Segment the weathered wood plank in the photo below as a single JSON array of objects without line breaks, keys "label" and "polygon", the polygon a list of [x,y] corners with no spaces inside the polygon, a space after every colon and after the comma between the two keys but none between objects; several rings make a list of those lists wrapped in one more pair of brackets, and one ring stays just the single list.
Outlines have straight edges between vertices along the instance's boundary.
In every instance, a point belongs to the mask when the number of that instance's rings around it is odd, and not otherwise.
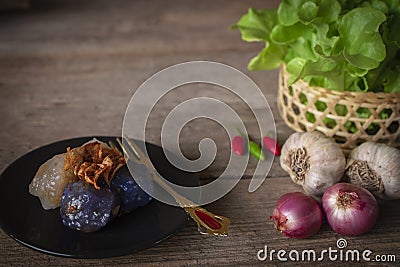
[{"label": "weathered wood plank", "polygon": [[[218,265],[247,265],[262,264],[257,258],[257,252],[266,245],[271,249],[295,250],[301,251],[307,249],[312,249],[319,253],[324,249],[337,249],[336,242],[340,235],[334,233],[329,227],[326,222],[318,234],[308,239],[299,240],[286,238],[275,229],[269,217],[272,213],[273,207],[277,199],[285,192],[298,191],[299,187],[292,183],[288,177],[280,177],[272,179],[268,179],[262,187],[254,193],[248,193],[247,189],[249,180],[242,180],[234,190],[217,202],[207,206],[208,209],[220,214],[229,216],[232,222],[229,237],[211,237],[198,234],[195,223],[191,221],[184,229],[171,238],[154,247],[144,251],[122,257],[98,260],[61,259],[57,257],[45,255],[21,246],[2,234],[1,239],[2,243],[10,246],[0,251],[3,260],[6,265],[19,265],[24,263],[28,257],[31,263],[44,264],[52,266],[62,263],[71,266],[79,266],[84,262],[87,266],[120,264],[124,265],[153,266],[158,263],[173,266],[192,265],[196,264],[203,265],[207,264]],[[398,255],[400,251],[397,245],[400,241],[400,236],[396,234],[400,220],[397,210],[400,201],[392,201],[384,204],[381,209],[381,215],[377,224],[370,232],[359,237],[347,237],[348,249],[358,250],[362,251],[366,249],[373,251],[374,255]],[[339,261],[333,262],[326,257],[323,265],[333,266],[337,265]],[[274,265],[282,262],[275,257],[272,261],[267,260],[262,263]],[[286,265],[294,265],[289,260]],[[375,266],[382,266],[380,263]]]},{"label": "weathered wood plank", "polygon": [[[63,0],[55,1],[31,0],[32,8],[25,11],[0,13],[0,113],[2,117],[2,130],[0,134],[0,172],[20,156],[35,148],[58,140],[80,136],[103,135],[120,135],[123,116],[130,98],[141,83],[156,72],[171,65],[192,60],[210,60],[225,63],[242,71],[254,80],[267,98],[275,118],[279,141],[283,143],[292,132],[279,117],[276,104],[277,80],[278,71],[249,72],[246,68],[247,62],[258,53],[263,44],[250,44],[240,41],[239,32],[228,29],[250,7],[276,7],[279,1],[210,1],[150,0],[128,1],[88,1],[80,2]],[[0,231],[0,266],[40,265],[55,266],[64,265],[77,266],[130,265],[153,266],[159,264],[174,266],[191,265],[278,265],[278,260],[260,263],[256,257],[257,251],[267,245],[274,249],[317,249],[335,247],[338,236],[332,232],[326,224],[318,235],[310,239],[296,240],[285,238],[275,230],[269,218],[276,200],[283,193],[301,189],[290,181],[275,158],[269,177],[259,190],[251,194],[247,192],[249,179],[242,180],[234,190],[222,199],[208,206],[210,210],[230,217],[232,221],[231,234],[228,238],[206,237],[198,234],[193,222],[172,238],[151,249],[123,257],[97,260],[85,260],[67,259],[45,255],[22,246]],[[210,87],[200,86],[186,92],[177,91],[161,101],[151,117],[147,128],[149,141],[160,145],[160,131],[162,115],[184,100],[199,96],[208,96],[222,100],[238,112],[252,135],[257,136],[257,126],[248,108],[240,101],[227,92]],[[378,254],[395,254],[399,258],[398,211],[398,200],[383,204],[378,224],[371,232],[361,237],[347,238],[350,249],[369,249]],[[199,174],[204,181],[217,176],[225,168],[229,143],[222,129],[209,121],[199,120],[183,129],[180,140],[183,153],[192,158],[198,157],[197,144],[205,135],[205,127],[220,148],[216,160],[209,168]],[[244,176],[250,179],[254,171],[256,160],[251,160]],[[327,261],[323,265],[335,265],[338,263]]]}]

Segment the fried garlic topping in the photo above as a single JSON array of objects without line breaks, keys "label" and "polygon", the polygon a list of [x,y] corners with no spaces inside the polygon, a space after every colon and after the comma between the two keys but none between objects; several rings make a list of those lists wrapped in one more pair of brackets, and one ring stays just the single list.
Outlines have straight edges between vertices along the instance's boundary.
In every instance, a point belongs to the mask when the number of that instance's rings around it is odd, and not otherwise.
[{"label": "fried garlic topping", "polygon": [[80,179],[92,184],[96,189],[100,189],[98,182],[100,178],[104,179],[107,184],[109,185],[117,170],[124,165],[126,161],[121,152],[115,148],[113,149],[109,147],[104,143],[96,142],[92,142],[73,149],[67,148],[67,152],[64,161],[64,171],[72,171]]}]

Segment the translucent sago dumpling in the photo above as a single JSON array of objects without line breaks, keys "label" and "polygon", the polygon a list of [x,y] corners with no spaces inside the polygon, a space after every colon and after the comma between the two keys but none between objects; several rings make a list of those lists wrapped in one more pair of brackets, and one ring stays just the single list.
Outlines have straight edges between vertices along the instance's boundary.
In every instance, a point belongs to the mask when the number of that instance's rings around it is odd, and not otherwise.
[{"label": "translucent sago dumpling", "polygon": [[44,209],[53,209],[59,207],[61,202],[61,196],[66,185],[79,179],[84,180],[89,183],[93,184],[96,189],[100,189],[97,184],[98,180],[104,180],[108,184],[118,169],[125,164],[125,160],[122,154],[116,149],[111,148],[105,143],[94,139],[80,146],[72,149],[68,147],[66,153],[56,155],[40,166],[32,181],[29,186],[29,192],[33,195],[39,197],[41,203]]},{"label": "translucent sago dumpling", "polygon": [[56,155],[50,159],[40,166],[29,186],[29,193],[39,198],[42,206],[45,209],[52,209],[56,208],[60,206],[62,194],[64,189],[66,185],[79,179],[72,171],[64,171],[64,161],[65,153]]}]

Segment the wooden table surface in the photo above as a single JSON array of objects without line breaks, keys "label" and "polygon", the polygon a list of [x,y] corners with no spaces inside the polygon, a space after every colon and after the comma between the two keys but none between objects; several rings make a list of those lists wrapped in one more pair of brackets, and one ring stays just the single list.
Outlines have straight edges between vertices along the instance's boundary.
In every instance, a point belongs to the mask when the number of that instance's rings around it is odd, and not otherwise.
[{"label": "wooden table surface", "polygon": [[[236,22],[250,7],[277,7],[279,1],[230,1],[226,0],[180,1],[145,0],[131,1],[42,1],[32,0],[29,9],[0,12],[0,109],[2,129],[0,133],[0,172],[20,156],[36,148],[55,141],[74,137],[100,135],[120,135],[124,113],[131,96],[143,81],[158,71],[178,63],[195,60],[210,60],[227,64],[242,71],[254,80],[268,100],[275,118],[279,142],[284,142],[292,132],[283,122],[277,111],[276,101],[278,71],[249,72],[246,67],[249,60],[262,48],[262,44],[250,44],[241,41],[239,32],[230,30],[230,25]],[[232,220],[229,237],[215,237],[200,235],[194,222],[190,221],[187,226],[171,238],[149,249],[121,257],[88,260],[61,258],[38,252],[21,245],[0,230],[0,266],[48,266],[100,266],[127,265],[147,266],[218,265],[238,266],[247,265],[295,265],[293,261],[281,262],[276,259],[262,262],[257,259],[257,252],[266,245],[271,249],[295,250],[336,248],[336,242],[341,236],[333,232],[326,223],[317,235],[304,240],[289,239],[277,232],[269,219],[275,202],[284,193],[300,190],[281,168],[277,157],[267,179],[258,191],[250,194],[247,189],[257,161],[251,160],[241,181],[228,195],[206,207],[216,213],[228,216]],[[382,204],[380,217],[375,227],[368,233],[359,237],[346,238],[349,249],[370,250],[376,255],[394,255],[400,260],[400,232],[399,200]],[[198,96],[208,96],[220,99],[237,110],[251,134],[256,134],[256,124],[249,110],[229,93],[207,87],[195,90],[181,91],[167,96],[160,103],[150,118],[146,133],[147,141],[160,145],[160,132],[163,115],[184,100]],[[180,137],[182,152],[189,158],[198,157],[197,144],[203,137],[210,137],[217,141],[219,151],[215,161],[210,168],[199,173],[199,177],[204,180],[218,176],[226,165],[229,143],[220,126],[207,120],[199,120],[184,128]],[[324,265],[350,264],[325,258],[324,262],[301,262],[301,264]],[[370,262],[367,264],[379,266],[396,264]],[[364,260],[357,265],[367,265]]]}]

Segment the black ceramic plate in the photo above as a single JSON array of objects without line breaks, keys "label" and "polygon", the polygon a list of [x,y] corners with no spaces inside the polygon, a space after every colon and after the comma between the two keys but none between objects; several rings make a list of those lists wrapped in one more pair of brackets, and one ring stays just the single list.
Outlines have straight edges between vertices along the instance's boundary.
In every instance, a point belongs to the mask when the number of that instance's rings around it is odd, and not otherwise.
[{"label": "black ceramic plate", "polygon": [[[188,218],[183,209],[152,200],[147,206],[141,207],[129,214],[120,217],[97,232],[89,233],[84,233],[69,229],[62,224],[59,213],[59,209],[47,210],[43,209],[38,198],[29,194],[28,186],[40,165],[56,154],[65,152],[68,146],[73,147],[80,146],[94,137],[86,137],[61,141],[41,147],[23,156],[10,165],[0,176],[0,226],[12,238],[31,248],[54,255],[79,258],[100,258],[124,255],[148,248],[157,244],[174,234],[187,223]],[[149,156],[158,171],[168,179],[182,185],[193,186],[198,184],[197,178],[193,175],[179,170],[169,164],[160,147],[146,143]],[[115,141],[115,137],[95,137],[104,142]]]}]

